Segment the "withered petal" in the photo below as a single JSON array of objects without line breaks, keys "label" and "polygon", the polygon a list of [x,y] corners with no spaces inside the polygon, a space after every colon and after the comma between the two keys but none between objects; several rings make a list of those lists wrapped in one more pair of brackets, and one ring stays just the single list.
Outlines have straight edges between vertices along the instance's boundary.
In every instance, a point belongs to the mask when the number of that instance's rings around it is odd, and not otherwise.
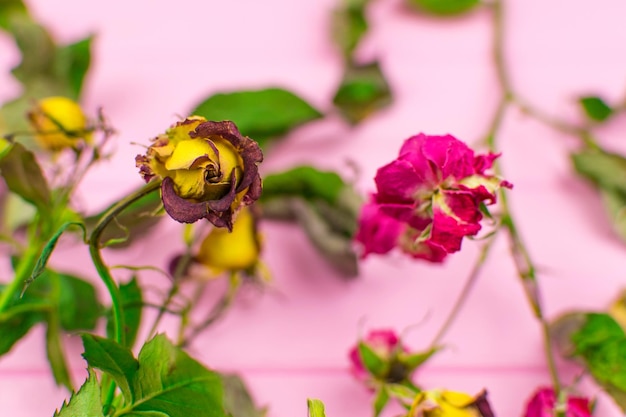
[{"label": "withered petal", "polygon": [[488,391],[484,390],[478,394],[473,403],[473,405],[477,408],[480,413],[482,417],[495,417],[495,415],[491,408],[491,407],[487,399],[487,392]]},{"label": "withered petal", "polygon": [[193,223],[207,216],[209,209],[208,204],[205,202],[196,203],[183,198],[177,195],[174,189],[174,181],[169,177],[165,177],[162,182],[161,189],[163,204],[166,211],[174,220],[183,223]]},{"label": "withered petal", "polygon": [[236,194],[235,168],[231,172],[229,180],[231,185],[230,191],[219,200],[210,200],[206,202],[209,208],[214,211],[221,212],[228,210],[232,204],[235,198]]},{"label": "withered petal", "polygon": [[[202,137],[219,136],[229,141],[233,146],[242,159],[244,164],[243,176],[235,191],[238,193],[247,188],[256,181],[260,181],[257,164],[263,161],[263,154],[258,144],[248,137],[242,136],[235,124],[231,121],[222,121],[218,122],[212,121],[207,121],[198,125],[194,131],[189,133],[190,137],[195,138]],[[259,192],[258,187],[255,187],[255,192]]]}]

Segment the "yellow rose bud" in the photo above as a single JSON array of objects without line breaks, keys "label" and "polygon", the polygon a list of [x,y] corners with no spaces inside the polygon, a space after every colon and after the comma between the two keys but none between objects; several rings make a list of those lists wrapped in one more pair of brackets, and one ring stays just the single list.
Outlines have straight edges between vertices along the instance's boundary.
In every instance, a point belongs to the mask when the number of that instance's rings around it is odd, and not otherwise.
[{"label": "yellow rose bud", "polygon": [[155,138],[145,155],[137,155],[136,164],[146,182],[156,177],[163,179],[161,190],[165,209],[171,217],[180,222],[191,223],[204,217],[217,226],[232,229],[232,215],[242,206],[252,204],[261,194],[261,182],[257,165],[264,158],[257,143],[241,135],[234,124],[230,121],[212,122],[198,116],[193,116],[174,125],[163,134]]},{"label": "yellow rose bud", "polygon": [[28,117],[31,124],[35,131],[35,137],[40,146],[46,150],[57,151],[67,148],[72,148],[76,149],[82,141],[90,144],[92,135],[88,125],[88,121],[81,108],[76,102],[68,98],[59,96],[55,96],[42,99],[37,102],[35,107],[28,113]]},{"label": "yellow rose bud", "polygon": [[245,207],[238,213],[231,232],[223,228],[213,228],[202,242],[195,260],[209,268],[216,274],[226,271],[245,270],[243,271],[251,270],[259,262],[260,246],[259,238],[256,225],[256,220],[250,208]]},{"label": "yellow rose bud", "polygon": [[486,398],[486,391],[475,397],[465,393],[445,390],[431,390],[419,393],[415,398],[408,416],[435,417],[493,417],[493,413]]}]

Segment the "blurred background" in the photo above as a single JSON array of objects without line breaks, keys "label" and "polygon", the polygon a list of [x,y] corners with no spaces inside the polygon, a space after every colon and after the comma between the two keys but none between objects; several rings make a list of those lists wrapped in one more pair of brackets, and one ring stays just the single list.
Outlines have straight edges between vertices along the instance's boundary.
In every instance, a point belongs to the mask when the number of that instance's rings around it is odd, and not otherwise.
[{"label": "blurred background", "polygon": [[[303,2],[232,0],[228,2],[188,0],[173,2],[131,1],[28,0],[30,11],[60,43],[71,43],[93,34],[92,66],[85,81],[82,104],[93,115],[100,107],[118,133],[112,142],[114,156],[91,171],[82,184],[78,206],[88,211],[101,208],[143,183],[133,161],[153,137],[190,112],[206,98],[216,93],[277,87],[292,91],[326,116],[291,131],[266,151],[261,175],[304,164],[338,172],[364,196],[373,191],[375,170],[395,158],[402,141],[416,133],[450,134],[471,144],[485,136],[500,95],[492,62],[492,30],[490,12],[480,9],[459,17],[440,19],[410,9],[400,0],[374,0],[366,11],[370,27],[354,53],[356,63],[377,60],[386,78],[392,97],[391,103],[357,124],[350,124],[332,103],[345,69],[345,61],[331,36],[333,10],[342,5],[336,0]],[[370,415],[370,395],[348,372],[347,351],[367,329],[383,327],[401,331],[409,347],[426,348],[446,316],[478,253],[478,243],[465,241],[463,251],[450,257],[443,265],[431,265],[397,255],[363,260],[358,278],[344,279],[311,245],[303,231],[294,225],[263,222],[264,258],[274,280],[262,290],[251,288],[240,295],[230,313],[193,343],[189,351],[210,367],[239,372],[249,385],[258,404],[269,406],[268,417],[305,415],[308,396],[324,400],[328,416]],[[568,156],[577,141],[513,110],[505,118],[499,139],[504,177],[516,186],[510,194],[512,208],[538,267],[546,312],[550,319],[572,308],[604,309],[624,285],[625,247],[614,234],[595,191],[574,175]],[[619,101],[626,89],[626,33],[623,28],[624,4],[620,0],[576,1],[507,0],[505,50],[513,84],[527,101],[551,115],[576,122],[581,116],[575,99],[588,93]],[[418,381],[425,386],[477,392],[486,387],[497,416],[521,415],[526,399],[537,386],[551,383],[545,367],[540,329],[533,317],[515,273],[504,238],[499,240],[462,314],[446,337],[447,349],[419,372]],[[42,328],[36,328],[0,362],[0,402],[6,415],[33,416],[50,415],[68,394],[55,386],[47,369]],[[181,226],[168,219],[132,250],[104,252],[108,263],[151,264],[164,268],[182,246]],[[8,35],[0,31],[0,103],[19,95],[21,87],[8,71],[20,62],[19,50]],[[84,246],[64,241],[50,261],[54,266],[97,278]],[[608,148],[625,151],[626,121],[622,116],[600,128],[600,139]],[[85,376],[79,336],[67,336],[72,370],[77,383]],[[586,394],[599,396],[596,415],[619,416],[616,407],[585,377],[582,384]],[[145,273],[140,279],[160,289],[161,275]],[[568,376],[580,371],[559,361]]]}]

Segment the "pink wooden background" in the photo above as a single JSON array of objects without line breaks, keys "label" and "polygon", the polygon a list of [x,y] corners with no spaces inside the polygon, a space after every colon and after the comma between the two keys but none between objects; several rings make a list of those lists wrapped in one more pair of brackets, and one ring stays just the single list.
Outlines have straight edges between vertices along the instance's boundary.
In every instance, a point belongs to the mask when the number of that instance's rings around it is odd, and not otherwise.
[{"label": "pink wooden background", "polygon": [[[141,183],[132,159],[146,143],[211,92],[276,85],[291,89],[326,111],[341,74],[341,62],[328,37],[329,14],[336,1],[240,0],[125,1],[30,0],[34,12],[64,42],[96,33],[94,66],[86,85],[86,105],[92,112],[101,105],[119,133],[115,159],[93,171],[84,184],[80,207],[96,209]],[[190,351],[209,366],[242,373],[260,405],[269,405],[269,417],[306,416],[306,397],[317,397],[326,402],[328,417],[370,416],[370,394],[348,374],[347,349],[369,328],[390,327],[405,332],[407,345],[417,349],[426,347],[443,321],[477,254],[477,244],[469,242],[443,266],[434,266],[395,256],[365,260],[359,280],[343,282],[313,250],[300,230],[289,226],[265,223],[266,248],[263,257],[275,276],[268,291],[245,291],[230,315],[202,336]],[[375,169],[394,158],[402,141],[414,133],[451,134],[470,143],[485,133],[498,99],[490,53],[491,30],[488,12],[478,12],[461,19],[437,21],[406,12],[398,0],[377,0],[371,8],[372,29],[360,51],[363,58],[380,57],[395,94],[395,105],[352,130],[335,116],[295,131],[268,155],[262,172],[271,172],[305,162],[340,171],[353,178],[362,192],[372,191]],[[603,309],[626,283],[626,247],[611,234],[610,225],[593,190],[573,175],[566,154],[577,142],[514,111],[506,118],[501,134],[505,177],[516,185],[510,200],[539,270],[547,313],[551,318],[571,308]],[[507,5],[507,57],[515,86],[530,102],[549,113],[574,121],[579,115],[573,99],[582,94],[595,93],[614,101],[623,96],[626,68],[625,6],[622,0],[508,0]],[[477,392],[486,386],[497,416],[521,416],[524,403],[537,386],[550,383],[543,357],[541,336],[517,280],[504,239],[499,239],[467,306],[446,339],[449,347],[418,374],[421,385]],[[50,415],[68,394],[54,385],[46,365],[42,328],[37,328],[0,361],[0,406],[3,415],[30,417]],[[164,265],[178,247],[180,225],[168,220],[130,253],[104,253],[109,263]],[[51,261],[57,267],[97,278],[84,247],[65,242]],[[15,47],[0,33],[0,101],[13,96],[18,88],[6,73],[17,61]],[[620,117],[601,130],[601,142],[626,152],[626,118]],[[585,377],[581,386],[586,394],[599,396],[597,415],[609,417],[621,415],[611,402]],[[85,366],[79,337],[67,338],[76,383],[82,381]],[[162,276],[143,274],[142,283],[158,286]],[[576,375],[577,369],[560,362],[568,378]],[[349,162],[358,164],[359,174],[353,174]]]}]

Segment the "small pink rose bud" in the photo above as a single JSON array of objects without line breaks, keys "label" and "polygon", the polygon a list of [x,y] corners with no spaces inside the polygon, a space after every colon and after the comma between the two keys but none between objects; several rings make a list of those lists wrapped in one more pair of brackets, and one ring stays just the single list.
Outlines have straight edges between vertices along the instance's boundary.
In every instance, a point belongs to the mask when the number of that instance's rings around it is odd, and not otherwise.
[{"label": "small pink rose bud", "polygon": [[402,364],[400,357],[402,353],[407,352],[396,333],[392,330],[387,329],[371,330],[364,339],[356,346],[352,348],[349,354],[351,362],[351,372],[358,379],[369,385],[376,381],[389,382],[399,382],[405,380],[408,376],[411,370]]}]

